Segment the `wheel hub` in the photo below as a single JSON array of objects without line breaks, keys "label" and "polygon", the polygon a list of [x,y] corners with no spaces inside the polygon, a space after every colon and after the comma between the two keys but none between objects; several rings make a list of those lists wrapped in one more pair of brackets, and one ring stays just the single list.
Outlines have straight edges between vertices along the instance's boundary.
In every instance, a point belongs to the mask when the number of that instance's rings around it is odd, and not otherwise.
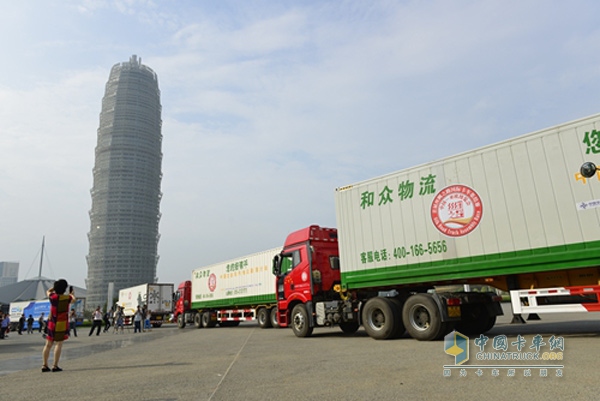
[{"label": "wheel hub", "polygon": [[430,326],[431,322],[431,318],[428,312],[424,307],[418,305],[413,307],[411,315],[410,313],[410,318],[412,326],[421,331],[427,330]]}]

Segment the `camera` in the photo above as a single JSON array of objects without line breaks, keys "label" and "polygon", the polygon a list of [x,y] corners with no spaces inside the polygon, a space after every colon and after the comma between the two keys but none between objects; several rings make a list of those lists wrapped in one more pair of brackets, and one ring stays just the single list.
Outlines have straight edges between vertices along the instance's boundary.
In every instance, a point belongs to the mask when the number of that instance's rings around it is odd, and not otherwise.
[{"label": "camera", "polygon": [[74,289],[73,291],[73,286],[70,286],[69,288],[69,292],[72,293],[73,293]]}]

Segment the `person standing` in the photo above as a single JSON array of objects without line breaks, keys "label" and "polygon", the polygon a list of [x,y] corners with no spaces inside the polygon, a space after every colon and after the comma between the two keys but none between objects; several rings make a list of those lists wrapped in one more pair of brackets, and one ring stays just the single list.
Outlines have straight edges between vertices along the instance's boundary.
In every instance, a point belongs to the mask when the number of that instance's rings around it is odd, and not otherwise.
[{"label": "person standing", "polygon": [[144,318],[143,317],[143,313],[139,305],[138,305],[137,309],[134,315],[134,333],[141,332],[141,324]]},{"label": "person standing", "polygon": [[111,309],[104,314],[104,327],[103,332],[106,333],[107,333],[111,325],[111,321],[113,313],[112,307]]},{"label": "person standing", "polygon": [[71,309],[69,316],[69,331],[72,330],[75,337],[77,337],[76,322],[77,315],[75,311],[75,309]]},{"label": "person standing", "polygon": [[43,329],[45,333],[45,326],[44,315],[43,311],[38,319],[39,326],[38,329],[38,331],[41,333]]},{"label": "person standing", "polygon": [[151,313],[148,308],[145,313],[144,327],[144,331],[150,331],[151,329],[151,317],[152,317]]},{"label": "person standing", "polygon": [[95,328],[97,329],[96,335],[99,336],[102,325],[103,319],[103,315],[101,311],[101,307],[99,306],[98,306],[92,315],[93,320],[93,324],[89,333],[89,337],[90,336],[92,335]]},{"label": "person standing", "polygon": [[118,333],[119,327],[122,335],[124,332],[123,312],[123,308],[117,305],[113,320],[114,322],[114,329],[113,333]]},{"label": "person standing", "polygon": [[[69,320],[68,316],[70,305],[75,299],[73,288],[71,285],[68,295],[64,295],[68,285],[67,281],[61,278],[55,282],[53,287],[47,290],[47,294],[50,300],[50,311],[46,328],[46,342],[42,354],[43,359],[42,372],[58,372],[63,371],[58,365],[61,354],[63,342],[68,339]],[[54,362],[52,368],[48,368],[48,362],[50,351],[54,344]]]},{"label": "person standing", "polygon": [[10,322],[9,314],[4,315],[0,313],[0,321],[1,319],[0,328],[0,339],[4,339],[4,338],[8,337],[7,333]]},{"label": "person standing", "polygon": [[24,315],[23,313],[19,319],[18,326],[18,334],[21,335],[24,329],[26,320]]},{"label": "person standing", "polygon": [[30,314],[28,319],[27,320],[27,332],[28,334],[32,334],[33,333],[33,329],[34,319],[32,315]]}]

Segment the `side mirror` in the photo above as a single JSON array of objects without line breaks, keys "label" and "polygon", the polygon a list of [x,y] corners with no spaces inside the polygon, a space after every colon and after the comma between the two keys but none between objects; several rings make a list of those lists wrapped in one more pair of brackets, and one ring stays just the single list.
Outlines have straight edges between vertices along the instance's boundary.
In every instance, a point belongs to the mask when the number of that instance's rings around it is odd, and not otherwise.
[{"label": "side mirror", "polygon": [[583,163],[580,169],[580,171],[581,175],[587,178],[590,178],[596,175],[598,168],[594,163],[590,162],[586,162],[584,163]]},{"label": "side mirror", "polygon": [[274,256],[273,260],[272,271],[273,275],[279,276],[281,271],[280,272],[281,264],[281,258],[279,254],[278,254]]}]

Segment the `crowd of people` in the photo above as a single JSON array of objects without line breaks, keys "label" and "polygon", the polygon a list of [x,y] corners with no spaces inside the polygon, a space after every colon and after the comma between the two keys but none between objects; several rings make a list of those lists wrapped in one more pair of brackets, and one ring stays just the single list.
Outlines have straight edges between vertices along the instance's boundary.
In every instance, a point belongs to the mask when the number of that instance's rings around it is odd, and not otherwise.
[{"label": "crowd of people", "polygon": [[[26,330],[27,334],[33,334],[34,319],[31,314],[27,319],[23,313],[18,320],[17,329],[17,333],[21,336]],[[4,313],[0,312],[0,339],[4,339],[8,337],[11,327],[10,313]],[[45,321],[42,313],[39,319],[39,332],[41,333],[42,329],[45,327],[46,321]]]},{"label": "crowd of people", "polygon": [[[59,372],[63,370],[58,365],[60,358],[63,342],[72,335],[77,337],[77,312],[72,306],[75,300],[73,287],[68,285],[66,279],[56,280],[53,287],[46,291],[50,301],[50,312],[47,317],[43,312],[37,319],[37,330],[46,341],[42,354],[43,363],[41,372]],[[91,315],[92,324],[89,337],[96,331],[96,336],[100,335],[100,331],[107,334],[112,326],[114,334],[123,333],[126,319],[123,307],[116,305],[115,309],[110,309],[103,313],[99,305]],[[132,318],[135,334],[151,330],[151,315],[145,306],[138,306]],[[16,326],[18,335],[34,333],[35,320],[31,313],[27,318],[23,312],[19,318]],[[0,312],[0,339],[8,338],[11,327],[10,314]],[[52,367],[48,366],[49,355],[54,346],[54,359]],[[70,291],[65,295],[68,286]]]},{"label": "crowd of people", "polygon": [[[109,333],[111,327],[113,327],[113,333],[123,333],[125,325],[125,317],[124,308],[117,305],[114,311],[111,309],[103,313],[100,306],[95,309],[91,317],[92,324],[89,336],[95,331],[97,336],[101,333]],[[145,307],[138,306],[132,318],[132,322],[134,329],[134,333],[149,331],[151,328],[151,314]],[[35,320],[32,315],[26,316],[22,314],[18,322],[17,331],[20,336],[25,332],[31,335],[34,331],[34,324]],[[10,314],[0,312],[0,339],[7,338],[11,328]],[[68,321],[69,323],[67,333],[77,337],[77,313],[73,307],[68,314]],[[48,317],[42,312],[38,318],[37,332],[42,334],[45,339],[47,335],[47,331]]]}]

